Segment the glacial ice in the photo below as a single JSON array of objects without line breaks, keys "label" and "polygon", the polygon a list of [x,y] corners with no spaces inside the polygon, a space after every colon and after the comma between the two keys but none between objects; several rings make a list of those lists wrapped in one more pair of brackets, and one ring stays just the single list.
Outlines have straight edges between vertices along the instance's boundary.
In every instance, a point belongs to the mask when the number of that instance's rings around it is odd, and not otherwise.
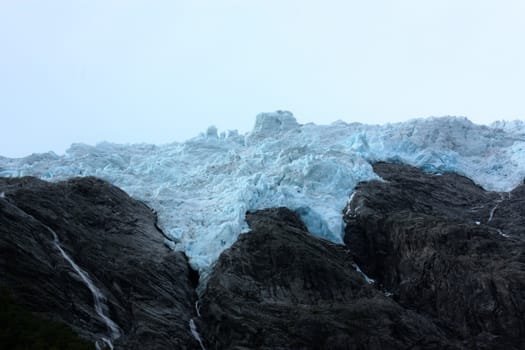
[{"label": "glacial ice", "polygon": [[357,182],[378,178],[369,163],[382,160],[408,163],[434,173],[453,171],[467,176],[488,190],[511,190],[525,178],[525,124],[521,122],[498,122],[488,126],[475,125],[465,118],[453,117],[417,119],[402,123],[379,125],[338,122],[329,125],[299,124],[289,111],[259,114],[252,132],[243,135],[235,131],[220,134],[215,127],[188,141],[157,146],[145,144],[121,145],[104,142],[96,145],[73,144],[62,157],[51,152],[15,159],[0,157],[0,176],[20,176],[31,175],[54,181],[76,176],[98,176],[122,188],[135,198],[144,201],[158,212],[160,225],[173,242],[169,244],[175,249],[186,252],[193,267],[206,272],[222,251],[233,244],[240,233],[249,231],[244,219],[246,211],[285,205],[299,214],[312,233],[337,243],[342,243],[343,228],[342,212]]}]

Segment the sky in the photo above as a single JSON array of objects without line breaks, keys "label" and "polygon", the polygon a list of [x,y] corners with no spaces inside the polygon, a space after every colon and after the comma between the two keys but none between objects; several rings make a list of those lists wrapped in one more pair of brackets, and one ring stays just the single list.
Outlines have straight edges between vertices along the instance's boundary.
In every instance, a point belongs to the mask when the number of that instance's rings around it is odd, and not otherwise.
[{"label": "sky", "polygon": [[52,150],[61,155],[73,142],[166,143],[187,140],[214,125],[221,131],[237,129],[241,132],[251,131],[258,113],[279,110],[290,110],[301,123],[329,124],[334,121],[373,123],[397,122],[420,117],[451,115],[465,116],[477,123],[486,124],[496,120],[525,119],[525,1],[521,0],[339,0],[165,0],[46,0],[0,0],[0,155],[14,157]]}]

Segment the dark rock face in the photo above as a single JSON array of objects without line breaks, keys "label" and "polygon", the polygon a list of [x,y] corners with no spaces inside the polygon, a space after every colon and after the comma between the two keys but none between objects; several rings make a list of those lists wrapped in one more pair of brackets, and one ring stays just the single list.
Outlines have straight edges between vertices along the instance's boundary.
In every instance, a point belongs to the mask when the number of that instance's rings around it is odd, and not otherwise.
[{"label": "dark rock face", "polygon": [[446,327],[457,330],[466,348],[489,349],[522,349],[525,342],[525,217],[525,186],[520,186],[509,194],[487,192],[469,180],[456,174],[430,175],[405,165],[378,163],[373,168],[385,181],[372,181],[358,185],[354,196],[345,210],[346,232],[345,240],[360,267],[394,294],[394,299],[404,306],[439,320]]},{"label": "dark rock face", "polygon": [[[359,184],[344,213],[347,246],[337,245],[311,236],[296,214],[285,208],[268,209],[246,214],[252,232],[240,236],[237,242],[222,254],[211,273],[198,304],[195,290],[199,275],[188,266],[185,256],[166,247],[162,233],[156,226],[156,215],[147,207],[104,181],[88,177],[50,184],[35,178],[0,179],[0,290],[8,289],[15,299],[36,314],[67,324],[82,337],[93,342],[113,337],[115,349],[203,349],[196,339],[200,336],[208,349],[521,349],[525,336],[525,184],[508,193],[487,192],[466,178],[454,174],[430,175],[408,166],[377,162],[373,169],[386,180]],[[378,282],[370,285],[355,263]],[[94,305],[96,293],[104,296],[97,311]],[[90,291],[86,278],[94,285]]]},{"label": "dark rock face", "polygon": [[162,233],[155,228],[156,215],[143,204],[132,199],[121,190],[95,178],[80,178],[58,183],[48,183],[34,178],[2,179],[0,181],[0,191],[5,193],[0,200],[0,287],[10,290],[15,298],[34,312],[67,324],[83,337],[95,341],[109,334],[108,325],[95,310],[93,294],[74,268],[61,254],[54,241],[54,231],[63,250],[89,277],[105,297],[106,315],[118,326],[121,336],[113,342],[118,349],[198,349],[199,345],[191,335],[188,323],[194,315],[195,292],[190,269],[183,254],[174,252],[164,246]]},{"label": "dark rock face", "polygon": [[452,341],[447,340],[449,334],[424,317],[404,309],[373,286],[369,285],[355,267],[351,256],[346,248],[311,236],[296,215],[286,208],[264,210],[247,214],[247,219],[252,231],[241,236],[233,246],[222,254],[214,269],[201,300],[201,317],[199,325],[206,342],[207,349],[414,349],[438,349],[455,348]]}]

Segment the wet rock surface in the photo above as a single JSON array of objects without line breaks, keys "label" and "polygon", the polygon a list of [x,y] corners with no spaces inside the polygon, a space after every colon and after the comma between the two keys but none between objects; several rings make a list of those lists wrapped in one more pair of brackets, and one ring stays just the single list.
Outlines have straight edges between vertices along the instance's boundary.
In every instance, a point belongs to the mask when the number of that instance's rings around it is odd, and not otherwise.
[{"label": "wet rock surface", "polygon": [[386,181],[372,181],[358,185],[355,193],[345,210],[346,231],[345,240],[360,267],[389,291],[400,305],[438,320],[446,327],[457,330],[463,345],[469,349],[522,349],[525,338],[525,248],[524,240],[525,200],[525,186],[521,185],[510,193],[488,193],[468,179],[455,174],[431,175],[412,167],[398,164],[376,163],[373,170]]},{"label": "wet rock surface", "polygon": [[201,300],[201,318],[199,324],[208,349],[416,349],[437,349],[456,348],[453,341],[448,340],[449,332],[439,327],[430,320],[402,307],[367,282],[361,274],[357,272],[352,258],[345,246],[338,245],[313,237],[294,213],[284,208],[264,210],[246,214],[252,232],[241,235],[238,241],[222,254],[210,278]]},{"label": "wet rock surface", "polygon": [[189,320],[194,316],[195,282],[183,253],[170,251],[163,243],[164,237],[155,225],[157,217],[149,208],[131,198],[121,190],[101,180],[87,177],[51,184],[34,178],[27,178],[0,179],[0,192],[4,193],[0,201],[0,286],[10,291],[15,299],[33,312],[70,325],[79,335],[94,342],[104,337],[112,337],[107,322],[95,311],[93,293],[56,246],[55,233],[62,249],[87,275],[102,295],[102,313],[117,325],[120,336],[113,341],[116,349],[196,349],[200,348],[189,330]]}]

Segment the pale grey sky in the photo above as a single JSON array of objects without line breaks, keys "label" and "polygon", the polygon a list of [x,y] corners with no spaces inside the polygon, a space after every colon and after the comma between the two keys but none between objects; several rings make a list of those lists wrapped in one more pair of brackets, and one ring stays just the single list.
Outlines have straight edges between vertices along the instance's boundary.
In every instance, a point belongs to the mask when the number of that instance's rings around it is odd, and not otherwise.
[{"label": "pale grey sky", "polygon": [[256,113],[281,109],[292,111],[300,123],[313,122],[324,125],[336,120],[382,123],[429,116],[463,115],[478,123],[489,123],[496,119],[525,119],[525,0],[372,0],[368,1],[336,0],[189,0],[185,1],[121,0],[0,0],[0,156],[19,156],[51,150],[61,154],[72,142],[96,143],[100,141],[164,143],[192,138],[212,124],[221,130],[238,129],[242,132],[252,129]]}]

